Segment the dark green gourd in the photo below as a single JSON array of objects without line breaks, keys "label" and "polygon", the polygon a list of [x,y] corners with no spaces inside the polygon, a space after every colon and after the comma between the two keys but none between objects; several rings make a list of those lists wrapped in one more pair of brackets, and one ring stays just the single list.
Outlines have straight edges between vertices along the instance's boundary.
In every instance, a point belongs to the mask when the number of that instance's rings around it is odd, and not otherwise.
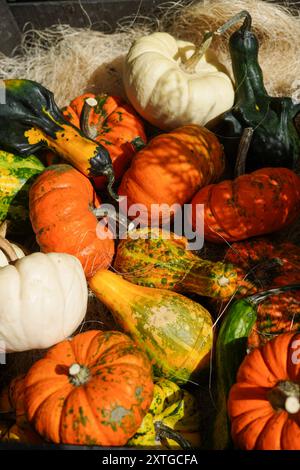
[{"label": "dark green gourd", "polygon": [[245,170],[249,172],[264,167],[280,167],[295,168],[297,162],[300,155],[300,137],[296,125],[296,117],[300,110],[300,103],[296,103],[289,97],[275,97],[269,96],[264,86],[263,73],[258,61],[259,42],[256,36],[251,30],[251,17],[248,12],[244,12],[245,16],[244,22],[240,29],[234,32],[230,37],[229,46],[235,82],[236,94],[234,107],[223,115],[222,119],[214,130],[221,139],[224,146],[226,155],[230,162],[231,168],[238,167],[236,160],[237,158],[239,142],[245,129],[250,128],[253,132],[247,156]]}]

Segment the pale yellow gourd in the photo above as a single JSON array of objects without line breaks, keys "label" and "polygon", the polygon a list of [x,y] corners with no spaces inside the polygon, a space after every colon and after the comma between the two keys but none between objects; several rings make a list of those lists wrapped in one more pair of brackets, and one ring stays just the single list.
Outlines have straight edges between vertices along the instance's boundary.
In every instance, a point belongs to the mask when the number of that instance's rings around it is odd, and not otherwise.
[{"label": "pale yellow gourd", "polygon": [[128,99],[135,108],[147,121],[164,130],[169,130],[191,123],[203,126],[232,107],[234,100],[234,90],[233,85],[225,69],[219,62],[211,50],[207,50],[201,57],[194,44],[176,39],[168,33],[157,32],[137,39],[133,44],[126,57],[123,71],[123,81]]}]

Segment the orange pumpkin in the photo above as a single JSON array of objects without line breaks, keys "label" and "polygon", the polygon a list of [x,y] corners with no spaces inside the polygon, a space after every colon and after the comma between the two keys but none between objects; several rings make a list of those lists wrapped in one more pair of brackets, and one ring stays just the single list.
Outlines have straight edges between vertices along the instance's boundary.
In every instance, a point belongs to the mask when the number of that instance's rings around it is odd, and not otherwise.
[{"label": "orange pumpkin", "polygon": [[300,334],[284,333],[265,345],[260,349],[256,349],[246,356],[239,369],[237,376],[237,382],[231,389],[228,401],[228,411],[231,422],[231,431],[234,442],[239,448],[247,450],[300,450]]},{"label": "orange pumpkin", "polygon": [[240,176],[234,180],[226,180],[214,185],[209,185],[199,191],[192,200],[192,227],[196,229],[198,217],[202,219],[202,210],[197,211],[197,204],[204,204],[204,228],[206,240],[217,243],[237,241],[260,235],[271,233],[279,230],[287,226],[297,218],[300,210],[300,177],[287,168],[264,168],[249,174]]},{"label": "orange pumpkin", "polygon": [[147,146],[135,155],[129,168],[122,179],[118,195],[127,196],[128,208],[135,203],[140,213],[139,220],[147,226],[151,212],[151,205],[169,205],[161,208],[152,207],[153,216],[160,219],[161,223],[167,222],[170,216],[176,214],[176,208],[169,207],[175,204],[180,206],[190,201],[194,194],[202,187],[216,180],[222,174],[224,167],[224,160],[223,149],[215,135],[205,128],[195,125],[187,125],[171,132],[154,137]]},{"label": "orange pumpkin", "polygon": [[44,253],[55,252],[72,254],[78,258],[81,262],[87,277],[91,276],[100,268],[106,268],[110,265],[114,252],[114,243],[111,233],[99,223],[92,209],[100,207],[100,200],[96,194],[88,178],[69,165],[61,164],[51,166],[42,173],[30,189],[30,219],[39,245]]},{"label": "orange pumpkin", "polygon": [[[128,167],[133,156],[139,148],[146,144],[146,136],[142,121],[131,106],[123,101],[120,97],[103,94],[97,95],[90,93],[86,93],[74,99],[68,106],[63,109],[63,113],[66,119],[75,126],[79,128],[90,138],[98,142],[108,150],[113,164],[116,180],[120,179]],[[105,177],[104,176],[94,178],[97,189],[105,189]]]},{"label": "orange pumpkin", "polygon": [[25,391],[25,402],[29,420],[43,437],[55,443],[78,444],[112,446],[123,445],[135,434],[150,406],[153,394],[153,387],[151,365],[144,353],[139,350],[129,337],[119,332],[105,332],[92,330],[79,334],[72,339],[61,342],[48,351],[45,357],[34,364],[26,376]]}]

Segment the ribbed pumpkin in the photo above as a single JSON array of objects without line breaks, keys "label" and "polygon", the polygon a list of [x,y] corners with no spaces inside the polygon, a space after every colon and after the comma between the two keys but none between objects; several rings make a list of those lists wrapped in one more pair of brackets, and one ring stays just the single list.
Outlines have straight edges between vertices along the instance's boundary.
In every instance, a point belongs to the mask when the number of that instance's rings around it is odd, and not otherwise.
[{"label": "ribbed pumpkin", "polygon": [[202,211],[197,211],[196,204],[204,204],[204,220],[205,240],[217,243],[237,241],[260,235],[274,232],[284,228],[294,221],[298,216],[300,208],[300,177],[290,170],[285,168],[264,168],[249,174],[240,176],[233,181],[227,180],[214,185],[209,185],[199,191],[192,200],[192,226],[196,227],[198,217],[202,218]]},{"label": "ribbed pumpkin", "polygon": [[[79,128],[90,138],[98,142],[108,150],[112,161],[116,180],[120,178],[128,167],[133,156],[136,152],[140,148],[146,145],[146,137],[142,121],[131,106],[124,102],[120,97],[103,94],[97,95],[91,93],[87,93],[77,97],[66,107],[62,110],[66,119],[75,126]],[[97,177],[93,179],[98,189],[105,189],[105,177]]]},{"label": "ribbed pumpkin", "polygon": [[300,450],[300,334],[286,333],[269,342],[260,349],[254,350],[245,358],[240,367],[237,376],[237,382],[231,389],[228,401],[228,411],[231,422],[231,432],[233,440],[237,447],[247,450]]},{"label": "ribbed pumpkin", "polygon": [[188,249],[188,240],[184,237],[179,237],[170,232],[157,228],[142,228],[128,233],[128,238],[121,240],[118,246],[114,267],[124,278],[136,284],[148,287],[162,288],[180,292],[191,292],[201,295],[221,299],[229,298],[237,291],[246,293],[248,289],[253,290],[253,285],[249,282],[243,280],[242,270],[236,268],[231,264],[227,264],[220,262],[213,262],[199,258],[195,253]]},{"label": "ribbed pumpkin", "polygon": [[[264,290],[287,285],[300,283],[300,247],[288,242],[280,243],[274,243],[267,239],[260,238],[233,244],[227,251],[225,260],[233,263],[244,271],[244,276],[248,275],[249,279],[260,290]],[[250,349],[257,347],[264,344],[275,336],[288,331],[300,331],[300,290],[290,292],[283,292],[279,295],[275,295],[268,297],[259,304],[257,311],[257,320],[248,339],[248,345]]]},{"label": "ribbed pumpkin", "polygon": [[28,205],[28,197],[29,189],[35,177],[43,171],[44,167],[38,158],[32,155],[26,158],[0,150],[0,223],[6,219],[10,221],[10,232],[17,235],[23,234],[25,230],[30,228]]},{"label": "ribbed pumpkin", "polygon": [[[194,194],[202,187],[214,181],[221,176],[224,168],[224,159],[223,150],[216,136],[205,128],[195,125],[188,125],[177,129],[167,134],[162,134],[153,138],[145,148],[141,150],[135,155],[129,168],[122,179],[118,195],[127,196],[128,207],[136,203],[135,212],[140,212],[138,220],[147,225],[151,215],[151,205],[165,205],[165,207],[152,207],[152,215],[163,223],[168,221],[170,216],[176,212],[176,207],[172,208],[174,204],[182,205],[190,201]],[[136,214],[128,214],[134,217]]]},{"label": "ribbed pumpkin", "polygon": [[[157,435],[155,425],[161,423],[176,431],[192,445],[198,448],[201,442],[199,429],[200,425],[200,412],[195,398],[192,394],[181,388],[173,382],[162,378],[155,381],[153,399],[148,412],[144,418],[141,425],[133,437],[128,441],[127,445],[137,447],[152,447],[162,445]],[[179,443],[171,439],[165,439],[167,448],[179,448]]]},{"label": "ribbed pumpkin", "polygon": [[91,288],[96,295],[108,308],[112,313],[117,323],[143,348],[154,363],[154,369],[156,377],[164,377],[179,383],[187,382],[197,372],[207,364],[213,340],[212,319],[208,311],[199,304],[181,295],[162,289],[153,289],[132,284],[116,274],[105,270],[100,270],[91,278],[89,283]]},{"label": "ribbed pumpkin", "polygon": [[89,180],[83,175],[69,165],[59,164],[50,167],[43,172],[30,189],[30,217],[37,241],[43,252],[62,252],[71,254],[77,257],[81,262],[87,278],[99,269],[108,267],[114,254],[114,243],[111,237],[111,233],[103,226],[99,224],[92,210],[100,206],[100,202]]},{"label": "ribbed pumpkin", "polygon": [[153,393],[152,371],[150,363],[144,353],[125,335],[119,332],[105,332],[92,330],[80,334],[55,346],[47,352],[46,356],[34,364],[26,375],[25,388],[25,403],[28,417],[41,436],[55,443],[113,446],[124,445],[134,434],[140,425],[151,404]]}]

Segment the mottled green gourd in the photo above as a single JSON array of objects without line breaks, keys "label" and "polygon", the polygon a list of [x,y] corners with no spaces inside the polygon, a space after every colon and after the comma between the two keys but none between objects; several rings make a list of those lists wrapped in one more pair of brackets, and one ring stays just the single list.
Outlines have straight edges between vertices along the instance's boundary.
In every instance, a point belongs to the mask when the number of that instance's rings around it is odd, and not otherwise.
[{"label": "mottled green gourd", "polygon": [[224,449],[231,445],[229,422],[227,414],[227,400],[230,388],[236,381],[236,376],[239,368],[247,352],[248,338],[257,319],[257,309],[260,303],[269,297],[280,294],[286,291],[299,290],[300,285],[296,284],[277,288],[255,294],[249,297],[237,300],[230,307],[222,323],[218,336],[216,346],[217,393],[217,415],[214,423],[213,438],[213,447],[218,450]]},{"label": "mottled green gourd", "polygon": [[245,10],[244,14],[245,20],[240,29],[234,32],[230,38],[229,45],[236,90],[235,103],[232,109],[224,114],[221,123],[213,129],[221,139],[225,149],[225,154],[232,163],[232,167],[236,166],[237,174],[243,173],[238,168],[240,163],[235,161],[238,151],[239,142],[245,129],[250,128],[253,132],[247,156],[245,170],[249,172],[266,167],[280,167],[295,168],[300,155],[300,136],[296,127],[295,119],[300,110],[300,102],[295,102],[289,97],[273,97],[268,95],[264,85],[263,74],[258,61],[259,42],[256,36],[251,30],[251,15]]},{"label": "mottled green gourd", "polygon": [[164,377],[182,384],[189,381],[199,370],[207,365],[212,344],[213,338],[212,319],[208,311],[199,304],[179,294],[161,289],[155,289],[134,285],[116,274],[106,270],[100,270],[89,281],[90,287],[96,295],[108,308],[112,313],[116,321],[148,354],[154,365],[154,372],[157,377]]},{"label": "mottled green gourd", "polygon": [[118,273],[131,282],[143,286],[167,289],[179,292],[191,292],[199,295],[222,299],[228,298],[235,294],[238,290],[243,293],[253,291],[253,287],[249,281],[245,280],[241,270],[228,263],[216,262],[201,259],[192,251],[188,249],[188,240],[183,237],[176,236],[172,233],[156,228],[145,228],[129,232],[128,238],[121,240],[118,246],[114,267]]},{"label": "mottled green gourd", "polygon": [[29,190],[36,176],[44,170],[44,166],[37,157],[31,155],[26,158],[0,150],[0,225],[6,218],[9,222],[9,232],[12,234],[22,234],[30,226],[28,205],[29,197]]}]

